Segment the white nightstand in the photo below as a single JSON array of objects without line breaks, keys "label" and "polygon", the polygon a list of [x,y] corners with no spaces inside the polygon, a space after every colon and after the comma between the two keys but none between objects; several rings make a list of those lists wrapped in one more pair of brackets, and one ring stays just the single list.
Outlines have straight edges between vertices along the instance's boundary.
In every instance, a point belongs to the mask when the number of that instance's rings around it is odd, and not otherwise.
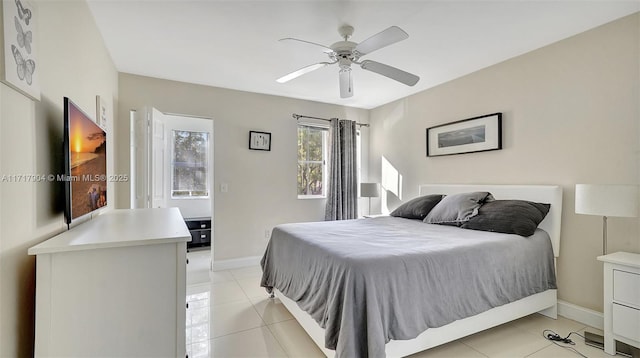
[{"label": "white nightstand", "polygon": [[635,347],[640,348],[640,254],[617,252],[609,255],[599,256],[598,260],[604,262],[604,349],[607,354],[615,355],[615,341],[619,341]]}]

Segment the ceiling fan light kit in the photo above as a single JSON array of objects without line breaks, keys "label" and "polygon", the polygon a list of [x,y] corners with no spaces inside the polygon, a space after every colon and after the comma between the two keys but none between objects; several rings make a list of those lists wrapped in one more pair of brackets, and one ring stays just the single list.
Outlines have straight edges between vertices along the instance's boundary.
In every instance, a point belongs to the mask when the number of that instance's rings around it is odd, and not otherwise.
[{"label": "ceiling fan light kit", "polygon": [[343,67],[339,72],[339,82],[340,92],[341,98],[347,98],[353,96],[353,87],[352,72],[350,68],[345,69]]},{"label": "ceiling fan light kit", "polygon": [[292,38],[284,38],[279,41],[297,41],[321,47],[331,61],[313,64],[302,68],[277,79],[278,83],[284,83],[310,72],[329,65],[338,64],[339,69],[340,98],[353,97],[353,78],[351,64],[357,64],[363,69],[376,73],[410,86],[415,85],[419,80],[418,76],[385,64],[369,60],[359,61],[360,57],[377,50],[408,38],[408,34],[397,26],[392,26],[378,33],[359,43],[348,41],[354,30],[353,26],[346,25],[337,29],[340,35],[345,40],[336,42],[329,47],[309,41]]}]

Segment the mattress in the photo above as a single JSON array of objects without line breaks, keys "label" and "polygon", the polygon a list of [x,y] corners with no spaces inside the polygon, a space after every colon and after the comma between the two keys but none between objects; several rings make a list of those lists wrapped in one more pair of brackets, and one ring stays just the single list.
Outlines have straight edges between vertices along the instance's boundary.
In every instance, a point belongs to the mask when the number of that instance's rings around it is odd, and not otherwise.
[{"label": "mattress", "polygon": [[390,340],[413,339],[428,328],[435,328],[556,287],[553,252],[548,234],[539,228],[531,237],[462,229],[457,227],[426,224],[421,221],[392,217],[379,217],[364,219],[326,222],[286,224],[275,227],[261,263],[263,270],[261,285],[269,291],[276,288],[306,311],[325,331],[325,346],[336,351],[336,357],[384,357],[386,344]]}]

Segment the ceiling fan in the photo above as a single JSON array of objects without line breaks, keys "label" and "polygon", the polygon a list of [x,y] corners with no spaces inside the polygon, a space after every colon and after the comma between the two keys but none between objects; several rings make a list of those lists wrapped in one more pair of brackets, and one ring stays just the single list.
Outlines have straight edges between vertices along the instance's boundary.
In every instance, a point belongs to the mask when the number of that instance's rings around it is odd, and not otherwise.
[{"label": "ceiling fan", "polygon": [[332,64],[338,64],[340,68],[339,74],[340,92],[341,99],[353,96],[353,80],[351,72],[351,64],[357,64],[363,69],[374,72],[410,86],[415,85],[419,80],[418,76],[388,65],[369,60],[359,61],[360,58],[374,51],[408,38],[408,34],[397,26],[392,26],[378,33],[359,43],[348,41],[354,31],[353,26],[345,25],[338,29],[339,34],[345,40],[336,42],[330,46],[326,46],[309,41],[292,38],[283,38],[278,41],[297,41],[321,47],[331,60],[327,62],[322,62],[303,67],[276,80],[280,83],[284,83],[307,73]]}]

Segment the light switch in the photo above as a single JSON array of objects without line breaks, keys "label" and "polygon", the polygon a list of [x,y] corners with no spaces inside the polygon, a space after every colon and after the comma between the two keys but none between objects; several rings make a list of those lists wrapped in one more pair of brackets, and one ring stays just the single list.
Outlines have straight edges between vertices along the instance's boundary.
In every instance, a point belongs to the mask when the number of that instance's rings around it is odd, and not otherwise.
[{"label": "light switch", "polygon": [[220,185],[220,191],[224,193],[228,192],[228,185],[227,183],[223,183],[221,184]]}]

